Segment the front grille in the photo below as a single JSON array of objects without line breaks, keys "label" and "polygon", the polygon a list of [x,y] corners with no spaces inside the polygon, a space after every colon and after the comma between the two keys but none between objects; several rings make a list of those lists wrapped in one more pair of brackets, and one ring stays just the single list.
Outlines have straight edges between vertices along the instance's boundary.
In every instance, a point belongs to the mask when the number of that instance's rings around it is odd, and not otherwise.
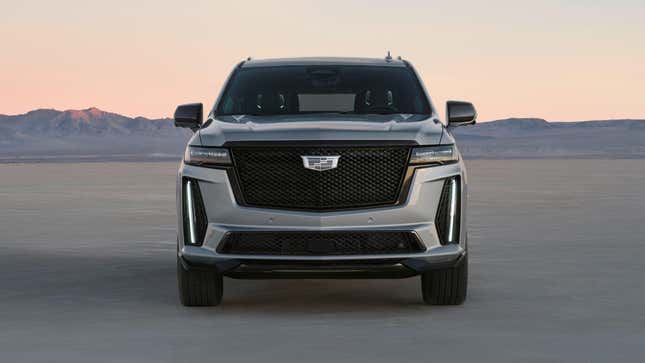
[{"label": "front grille", "polygon": [[[347,209],[396,204],[400,195],[408,160],[409,148],[405,146],[367,147],[295,147],[276,146],[272,147],[232,147],[232,153],[242,198],[241,204],[251,206],[288,209],[313,210],[324,210]],[[301,156],[340,156],[336,169],[321,171],[305,169]]]},{"label": "front grille", "polygon": [[262,255],[290,255],[309,256],[344,255],[395,254],[421,252],[423,248],[416,234],[412,232],[384,231],[377,232],[232,232],[226,235],[218,249],[218,253],[229,254]]}]

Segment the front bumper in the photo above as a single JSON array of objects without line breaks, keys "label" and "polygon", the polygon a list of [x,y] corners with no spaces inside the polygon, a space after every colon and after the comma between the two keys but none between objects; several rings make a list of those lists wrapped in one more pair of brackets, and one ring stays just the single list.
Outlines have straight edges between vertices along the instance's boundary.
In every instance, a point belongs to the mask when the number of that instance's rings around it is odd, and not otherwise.
[{"label": "front bumper", "polygon": [[450,245],[437,248],[431,252],[421,255],[417,254],[412,257],[404,255],[397,256],[393,255],[369,258],[357,259],[353,257],[300,257],[296,256],[289,258],[282,256],[278,258],[266,258],[231,255],[225,257],[206,253],[200,248],[192,246],[186,246],[179,252],[178,256],[185,269],[215,269],[225,276],[233,278],[381,278],[402,278],[411,277],[435,269],[458,267],[468,253],[458,245]]},{"label": "front bumper", "polygon": [[[433,268],[455,266],[465,254],[467,249],[465,226],[466,206],[466,179],[462,162],[454,164],[416,169],[405,202],[395,206],[343,211],[315,212],[246,207],[238,205],[226,170],[198,167],[182,164],[179,171],[177,192],[179,227],[179,256],[186,268],[215,268],[229,277],[363,277],[403,277],[412,276]],[[242,255],[218,253],[218,246],[227,233],[243,231],[360,231],[410,231],[416,233],[423,245],[423,251],[404,254],[368,255],[299,256],[265,255]],[[434,222],[444,180],[455,175],[461,176],[461,207],[460,239],[458,244],[441,245]],[[205,236],[201,246],[185,244],[183,238],[182,180],[186,177],[198,180],[208,220]]]}]

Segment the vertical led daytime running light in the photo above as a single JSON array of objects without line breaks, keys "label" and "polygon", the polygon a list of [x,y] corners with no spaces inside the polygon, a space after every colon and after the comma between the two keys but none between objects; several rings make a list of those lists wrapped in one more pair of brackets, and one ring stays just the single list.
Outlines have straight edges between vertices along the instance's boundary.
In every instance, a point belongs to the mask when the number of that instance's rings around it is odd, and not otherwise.
[{"label": "vertical led daytime running light", "polygon": [[451,243],[455,241],[453,241],[454,235],[455,223],[457,203],[457,185],[456,178],[452,178],[451,183],[451,189],[450,208],[449,229],[448,242]]},{"label": "vertical led daytime running light", "polygon": [[190,240],[189,242],[192,244],[196,243],[195,231],[194,220],[194,211],[193,202],[192,189],[192,185],[191,181],[187,181],[186,186],[186,199],[188,215],[188,220]]}]

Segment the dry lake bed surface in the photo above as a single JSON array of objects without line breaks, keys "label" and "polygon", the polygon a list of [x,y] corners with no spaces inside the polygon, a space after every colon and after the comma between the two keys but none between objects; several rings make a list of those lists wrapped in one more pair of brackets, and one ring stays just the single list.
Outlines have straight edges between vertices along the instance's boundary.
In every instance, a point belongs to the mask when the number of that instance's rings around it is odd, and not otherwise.
[{"label": "dry lake bed surface", "polygon": [[392,280],[225,280],[224,305],[214,308],[183,308],[177,300],[175,273],[175,163],[60,163],[0,165],[0,362],[156,362],[181,361],[232,362],[418,362],[422,361],[533,362],[643,362],[645,353],[645,160],[477,160],[468,162],[470,190],[469,226],[471,269],[469,297],[465,305],[456,307],[430,307],[422,305],[418,279]]}]

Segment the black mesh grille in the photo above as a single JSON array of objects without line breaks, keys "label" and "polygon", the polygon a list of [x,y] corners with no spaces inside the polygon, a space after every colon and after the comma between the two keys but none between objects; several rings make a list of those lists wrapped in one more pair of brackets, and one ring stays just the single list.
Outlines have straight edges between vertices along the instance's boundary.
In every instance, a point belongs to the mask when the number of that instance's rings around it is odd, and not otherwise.
[{"label": "black mesh grille", "polygon": [[435,222],[437,231],[441,244],[445,244],[448,243],[450,222],[450,204],[452,188],[452,181],[455,180],[456,193],[455,220],[454,219],[453,241],[455,242],[459,241],[460,211],[459,207],[460,205],[460,182],[459,177],[445,179],[436,215]]},{"label": "black mesh grille", "polygon": [[313,256],[332,255],[392,254],[418,252],[424,250],[415,233],[409,232],[403,232],[381,231],[382,232],[233,232],[228,234],[221,243],[217,252],[231,254],[271,255],[309,255]]},{"label": "black mesh grille", "polygon": [[[244,205],[293,209],[324,210],[358,208],[371,206],[395,204],[398,199],[406,169],[409,151],[409,147],[279,147],[238,147],[231,149],[243,199]],[[324,171],[308,170],[303,165],[302,156],[340,156],[337,168]]]}]

